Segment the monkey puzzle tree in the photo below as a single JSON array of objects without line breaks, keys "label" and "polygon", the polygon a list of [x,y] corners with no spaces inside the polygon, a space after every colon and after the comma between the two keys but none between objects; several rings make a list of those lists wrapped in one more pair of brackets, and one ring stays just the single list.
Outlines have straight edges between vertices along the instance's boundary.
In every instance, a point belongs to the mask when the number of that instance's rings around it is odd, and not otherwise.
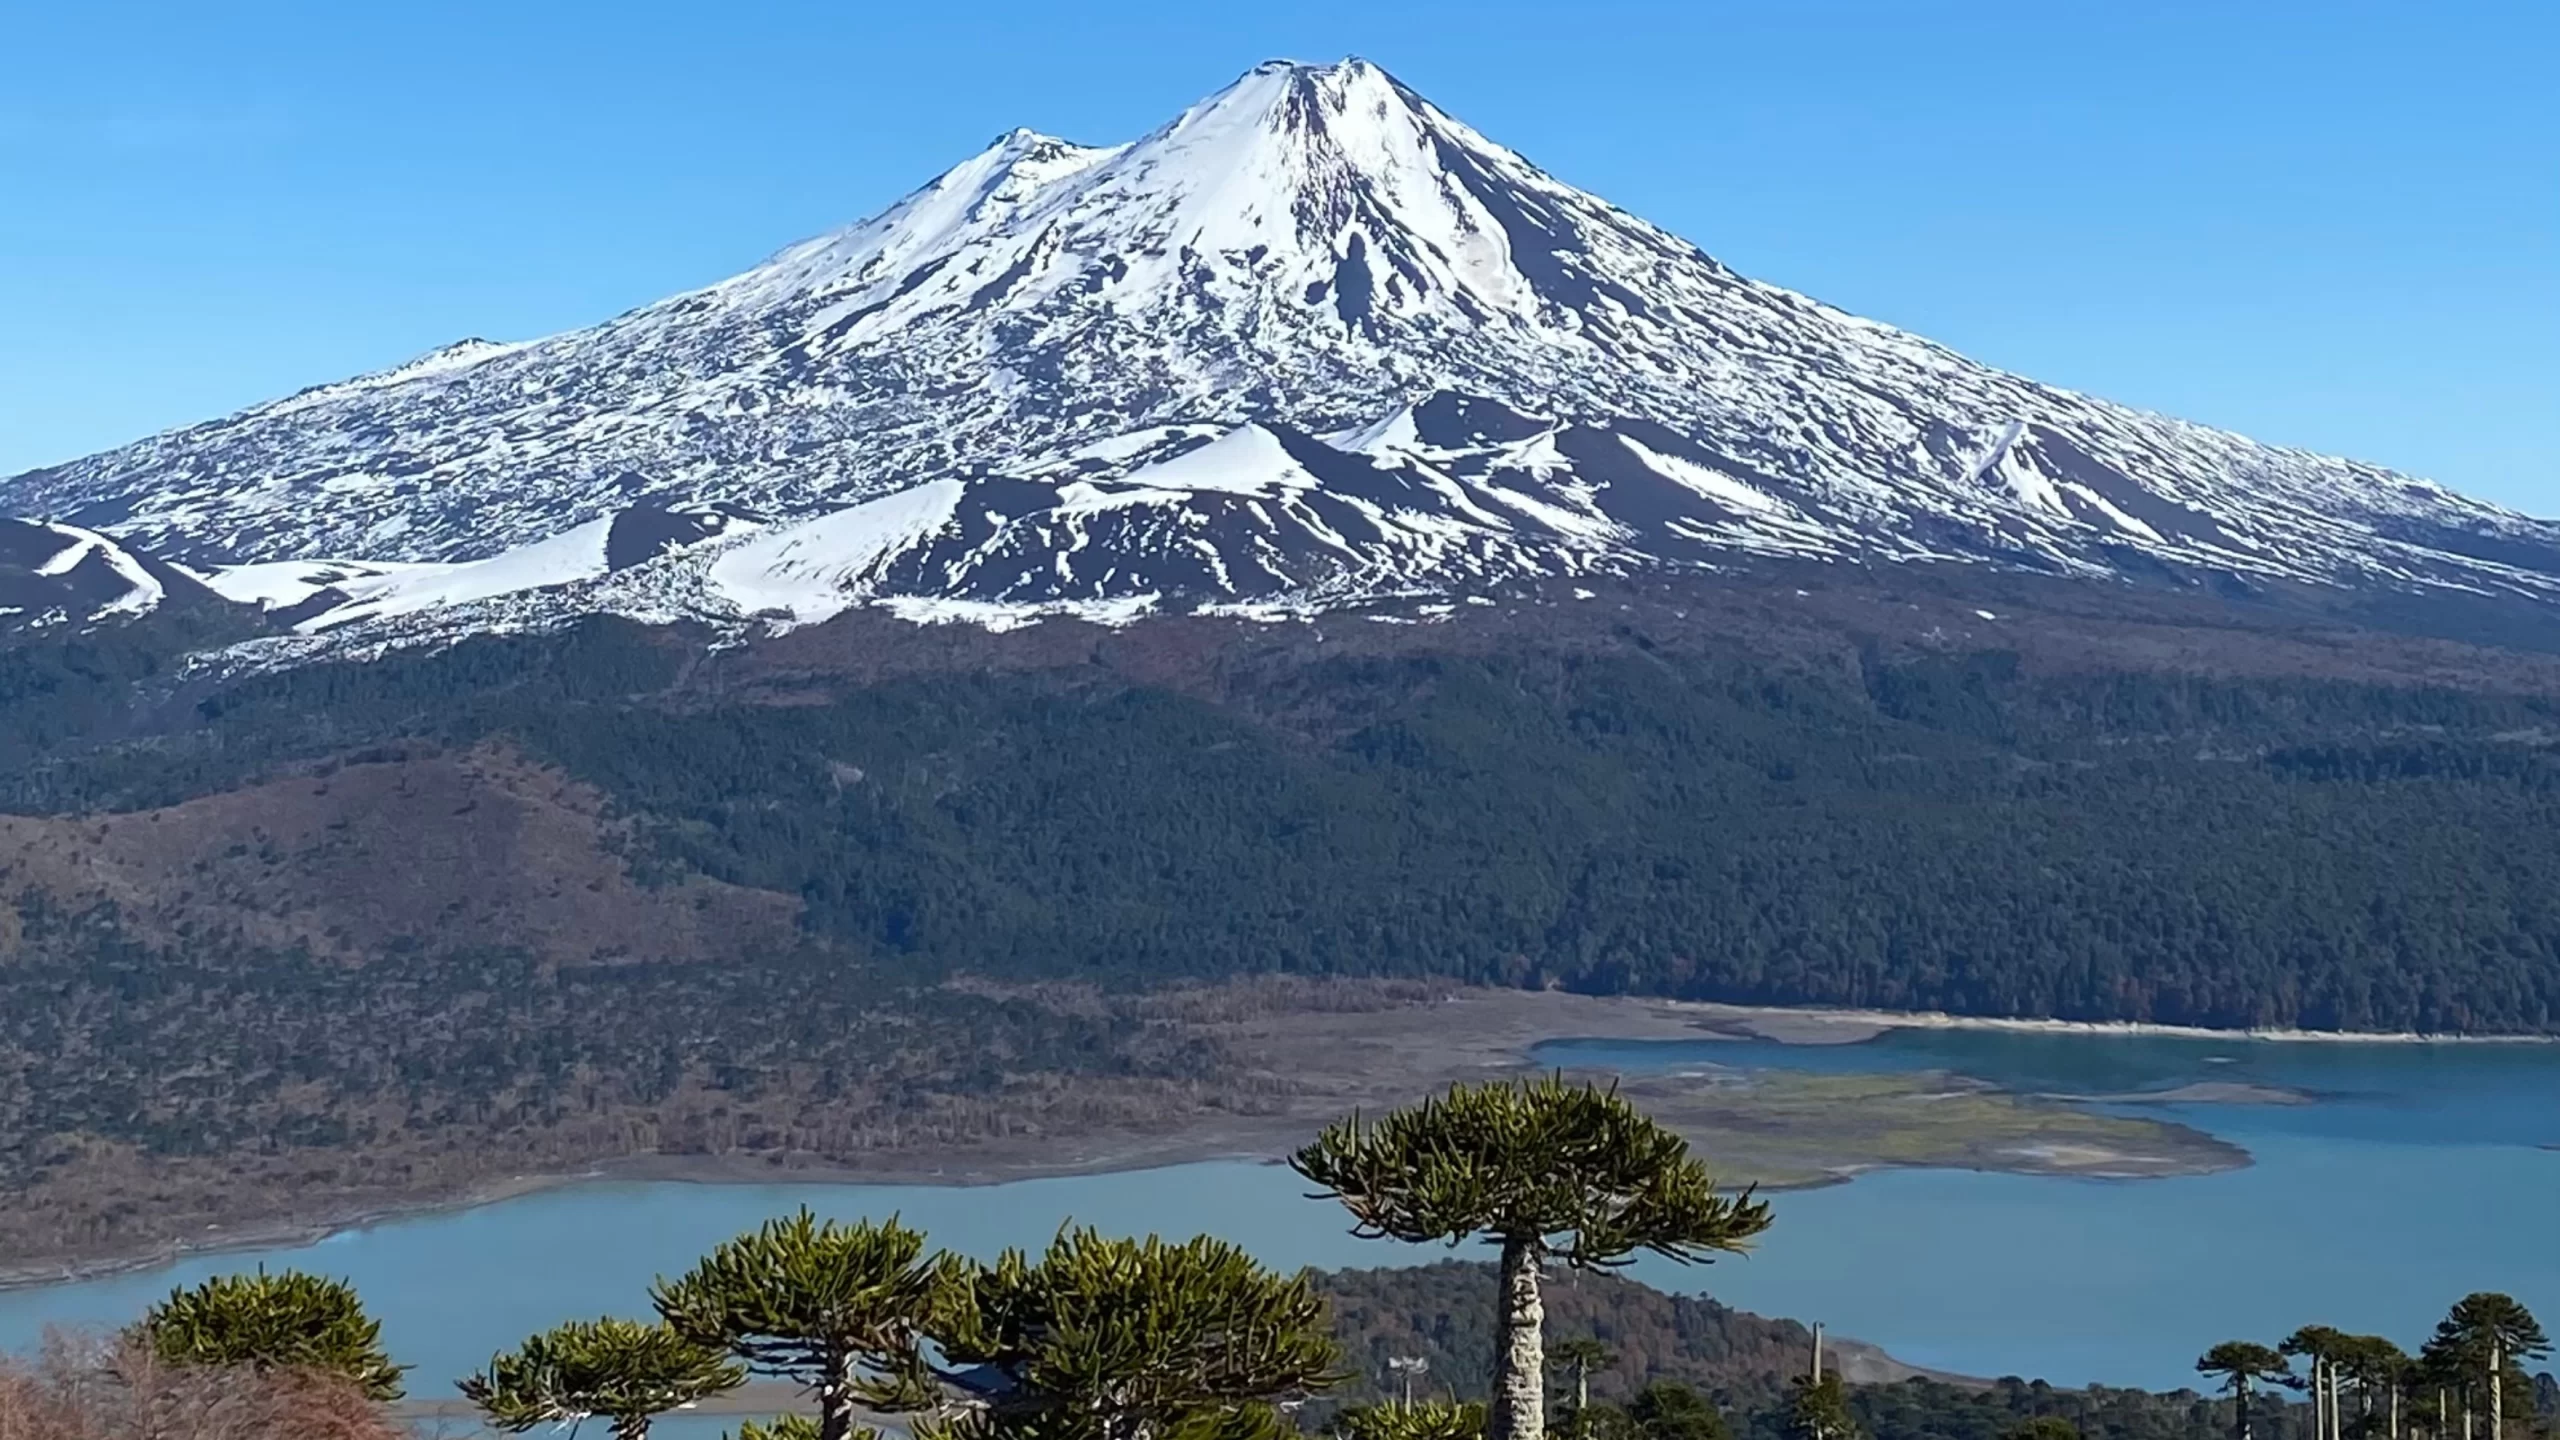
[{"label": "monkey puzzle tree", "polygon": [[1798,1440],[1845,1440],[1856,1433],[1855,1421],[1849,1409],[1845,1384],[1835,1369],[1826,1374],[1799,1376],[1794,1381],[1786,1418],[1786,1432]]},{"label": "monkey puzzle tree", "polygon": [[2527,1307],[2506,1294],[2476,1291],[2455,1304],[2438,1327],[2426,1348],[2437,1369],[2464,1377],[2466,1390],[2473,1379],[2481,1384],[2471,1395],[2487,1401],[2491,1440],[2503,1440],[2506,1394],[2522,1380],[2521,1361],[2550,1354],[2550,1339]]},{"label": "monkey puzzle tree", "polygon": [[2357,1396],[2359,1440],[2370,1440],[2377,1428],[2384,1428],[2391,1440],[2399,1440],[2402,1427],[2402,1400],[2413,1370],[2413,1361],[2399,1346],[2382,1336],[2348,1335],[2336,1363],[2340,1375],[2354,1387]]},{"label": "monkey puzzle tree", "polygon": [[2244,1341],[2226,1341],[2213,1347],[2197,1360],[2195,1367],[2200,1374],[2222,1377],[2224,1391],[2232,1397],[2235,1409],[2235,1435],[2238,1440],[2250,1440],[2252,1416],[2251,1400],[2258,1383],[2282,1383],[2292,1374],[2282,1354],[2266,1345]]},{"label": "monkey puzzle tree", "polygon": [[2414,1364],[2411,1384],[2433,1440],[2444,1440],[2454,1433],[2453,1406],[2458,1398],[2468,1416],[2474,1373],[2469,1360],[2439,1336],[2424,1344]]},{"label": "monkey puzzle tree", "polygon": [[926,1253],[924,1236],[893,1218],[883,1222],[821,1223],[806,1208],[720,1245],[683,1278],[653,1286],[653,1300],[665,1324],[689,1341],[733,1355],[755,1373],[796,1380],[812,1389],[820,1401],[819,1440],[850,1440],[859,1408],[898,1412],[929,1409],[939,1397],[918,1342],[949,1300],[960,1267],[945,1255]]},{"label": "monkey puzzle tree", "polygon": [[923,1427],[946,1437],[1036,1437],[1040,1440],[1242,1440],[1296,1434],[1278,1409],[1336,1381],[1338,1357],[1324,1300],[1305,1276],[1282,1277],[1227,1242],[1201,1236],[1188,1241],[1109,1239],[1085,1228],[1060,1233],[1036,1262],[1019,1250],[1008,1250],[991,1266],[965,1268],[930,1336],[945,1362],[978,1398],[960,1418]]},{"label": "monkey puzzle tree", "polygon": [[1585,1336],[1562,1340],[1546,1350],[1546,1358],[1570,1375],[1576,1412],[1589,1409],[1589,1378],[1593,1372],[1605,1369],[1616,1361],[1614,1352],[1596,1338]]},{"label": "monkey puzzle tree", "polygon": [[1768,1207],[1746,1192],[1719,1196],[1707,1170],[1679,1136],[1646,1117],[1614,1091],[1548,1078],[1464,1085],[1368,1124],[1356,1115],[1328,1129],[1292,1157],[1292,1168],[1350,1211],[1360,1235],[1456,1244],[1475,1236],[1499,1246],[1498,1335],[1490,1432],[1494,1440],[1543,1440],[1544,1425],[1542,1266],[1551,1259],[1578,1270],[1615,1267],[1644,1250],[1687,1263],[1742,1249],[1769,1224]]},{"label": "monkey puzzle tree", "polygon": [[307,1370],[340,1376],[356,1383],[372,1400],[387,1401],[401,1397],[403,1368],[393,1363],[380,1345],[379,1322],[367,1315],[353,1287],[345,1282],[293,1271],[270,1274],[262,1269],[253,1275],[215,1276],[194,1287],[177,1289],[147,1311],[132,1333],[165,1363],[193,1366],[247,1366],[262,1370]]},{"label": "monkey puzzle tree", "polygon": [[460,1379],[458,1387],[499,1429],[515,1432],[602,1416],[610,1420],[615,1440],[645,1440],[654,1416],[741,1385],[746,1375],[718,1349],[695,1342],[664,1325],[606,1318],[567,1323],[528,1338],[516,1351],[493,1356],[485,1373]]},{"label": "monkey puzzle tree", "polygon": [[2295,1381],[2289,1377],[2284,1383],[2299,1384],[2310,1392],[2313,1417],[2313,1440],[2335,1440],[2337,1433],[2337,1367],[2351,1346],[2350,1336],[2328,1325],[2311,1325],[2300,1328],[2278,1345],[2278,1351],[2282,1356],[2307,1358],[2311,1367],[2307,1380]]}]

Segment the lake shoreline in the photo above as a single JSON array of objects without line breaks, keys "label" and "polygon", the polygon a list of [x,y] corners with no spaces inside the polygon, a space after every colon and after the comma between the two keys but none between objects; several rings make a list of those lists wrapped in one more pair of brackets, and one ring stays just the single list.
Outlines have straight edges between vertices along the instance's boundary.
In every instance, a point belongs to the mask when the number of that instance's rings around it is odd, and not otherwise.
[{"label": "lake shoreline", "polygon": [[623,1183],[740,1186],[793,1184],[980,1188],[1044,1179],[1123,1173],[1183,1164],[1228,1161],[1278,1164],[1270,1155],[1228,1150],[1205,1138],[1197,1146],[1170,1146],[1160,1154],[957,1169],[920,1162],[857,1166],[761,1155],[717,1156],[643,1155],[577,1169],[512,1176],[479,1183],[453,1194],[370,1204],[256,1225],[224,1227],[220,1237],[119,1254],[0,1268],[0,1293],[137,1274],[220,1254],[311,1246],[342,1235],[484,1207],[582,1185]]},{"label": "lake shoreline", "polygon": [[[794,1185],[980,1189],[1044,1180],[1133,1173],[1192,1164],[1233,1163],[1278,1167],[1285,1162],[1267,1150],[1232,1147],[1202,1136],[1196,1144],[1175,1144],[1142,1156],[955,1169],[918,1163],[867,1167],[820,1163],[775,1163],[766,1156],[641,1156],[577,1170],[507,1177],[446,1197],[394,1202],[258,1226],[227,1227],[219,1239],[110,1256],[0,1269],[0,1294],[144,1273],[208,1256],[313,1246],[337,1237],[588,1185],[665,1184],[735,1187]],[[1762,1193],[1791,1193],[1830,1188],[1894,1166],[1877,1163],[1848,1165],[1822,1177],[1757,1184]],[[2104,1178],[2155,1178],[2131,1174]]]},{"label": "lake shoreline", "polygon": [[[69,1285],[58,1262],[0,1301],[0,1347],[33,1348],[48,1322],[86,1329],[124,1324],[176,1284],[263,1264],[344,1276],[384,1303],[394,1350],[428,1377],[469,1373],[492,1351],[568,1313],[646,1313],[645,1279],[801,1203],[833,1216],[903,1214],[960,1254],[1044,1243],[1064,1215],[1125,1234],[1220,1233],[1282,1268],[1395,1269],[1442,1257],[1349,1240],[1343,1218],[1270,1160],[1352,1105],[1368,1111],[1447,1079],[1546,1074],[1619,1081],[1630,1100],[1675,1124],[1730,1188],[1776,1171],[1857,1179],[1792,1192],[1767,1243],[1704,1274],[1648,1261],[1632,1278],[1760,1314],[1820,1318],[1913,1367],[2174,1389],[2201,1347],[2225,1333],[2282,1333],[2311,1319],[2386,1335],[2425,1324],[2452,1292],[2499,1287],[2539,1308],[2560,1308],[2560,1269],[2534,1237],[2559,1157],[2548,1104],[2560,1050],[2262,1045],[1904,1033],[1860,1049],[1783,1046],[1740,1034],[1735,1010],[1539,993],[1413,990],[1384,1005],[1335,989],[1296,1004],[1190,1008],[1246,1078],[1177,1113],[1046,1124],[1028,1110],[995,1142],[952,1147],[939,1136],[839,1156],[847,1165],[688,1156],[585,1163],[483,1147],[481,1160],[547,1174],[490,1173],[421,1204],[388,1185],[223,1214],[224,1231],[170,1223],[119,1257],[92,1252]],[[2228,1295],[2184,1277],[2251,1265],[2290,1245],[2336,1249],[2450,1189],[2474,1198],[2463,1219],[2347,1275],[2319,1269]],[[2139,1167],[2200,1177],[2167,1189],[2100,1178]],[[1580,1052],[1534,1048],[1555,1035],[1628,1037]],[[2043,1318],[2057,1304],[2087,1321],[2057,1328]],[[284,1248],[334,1231],[340,1244]]]},{"label": "lake shoreline", "polygon": [[1895,1030],[1955,1030],[2118,1038],[2180,1038],[2236,1043],[2442,1045],[2560,1045],[2560,1035],[2333,1031],[2278,1027],[2239,1030],[2137,1021],[2091,1021],[1960,1015],[1944,1012],[1784,1006],[1748,1006],[1676,1001],[1664,1003],[1708,1018],[1712,1028],[1733,1036],[1800,1045],[1854,1045]]},{"label": "lake shoreline", "polygon": [[[479,1207],[581,1184],[666,1182],[704,1185],[819,1184],[976,1187],[1218,1161],[1273,1164],[1312,1132],[1308,1113],[1215,1114],[1181,1116],[1162,1128],[921,1146],[854,1163],[785,1154],[638,1155],[557,1171],[491,1177],[447,1193],[378,1197],[259,1222],[210,1227],[201,1237],[107,1253],[47,1257],[0,1268],[0,1293],[152,1271],[202,1256],[312,1245],[338,1235]],[[1469,991],[1420,1007],[1375,1013],[1406,1018],[1389,1026],[1406,1044],[1425,1033],[1443,1048],[1431,1057],[1428,1089],[1469,1074],[1533,1068],[1538,1045],[1570,1039],[1678,1040],[1760,1039],[1793,1045],[1852,1045],[1895,1029],[1980,1029],[2111,1036],[2191,1034],[2238,1041],[2273,1036],[2134,1025],[2092,1025],[1856,1010],[1742,1006],[1639,998]],[[2062,1146],[1912,1164],[1845,1154],[1811,1172],[1759,1178],[1764,1191],[1799,1191],[1839,1185],[1888,1168],[1940,1168],[2107,1179],[2170,1178],[2230,1169],[2235,1161],[2190,1149],[2149,1156],[2110,1156]],[[2021,1096],[2016,1099],[2076,1102],[2113,1097]],[[1474,1012],[1453,1029],[1441,1019],[1451,1009]],[[2339,1040],[2407,1038],[2331,1036]]]}]

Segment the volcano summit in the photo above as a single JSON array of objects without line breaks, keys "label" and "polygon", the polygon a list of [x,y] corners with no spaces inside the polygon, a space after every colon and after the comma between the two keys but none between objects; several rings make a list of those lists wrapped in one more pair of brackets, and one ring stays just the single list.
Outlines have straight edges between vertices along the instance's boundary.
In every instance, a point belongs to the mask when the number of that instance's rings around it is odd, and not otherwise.
[{"label": "volcano summit", "polygon": [[2247,594],[2280,587],[2494,603],[2539,615],[2560,592],[2560,528],[2378,467],[2281,448],[2041,385],[1733,272],[1694,246],[1547,175],[1365,62],[1263,65],[1136,143],[1098,149],[1016,130],[871,220],[790,248],[745,274],[582,330],[525,343],[462,342],[403,365],[0,483],[0,510],[112,536],[308,633],[394,639],[538,625],[585,613],[801,625],[858,605],[1003,625],[1058,612],[1121,619],[1164,610],[1287,613],[1782,557],[1859,563],[1934,562]]}]

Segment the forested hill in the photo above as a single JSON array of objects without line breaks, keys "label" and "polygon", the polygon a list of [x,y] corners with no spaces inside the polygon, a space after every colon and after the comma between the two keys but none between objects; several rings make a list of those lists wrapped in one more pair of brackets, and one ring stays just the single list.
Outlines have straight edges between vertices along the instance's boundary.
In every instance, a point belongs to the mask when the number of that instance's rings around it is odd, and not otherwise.
[{"label": "forested hill", "polygon": [[[1602,1418],[1583,1433],[1661,1440],[1786,1440],[1803,1432],[1789,1421],[1793,1385],[1807,1372],[1812,1336],[1804,1325],[1732,1309],[1704,1295],[1674,1295],[1611,1273],[1577,1273],[1552,1280],[1544,1295],[1550,1385],[1569,1394],[1570,1373],[1553,1358],[1566,1343],[1597,1342],[1604,1360],[1588,1374],[1590,1399]],[[2231,1403],[2190,1389],[2162,1392],[2103,1386],[2064,1388],[2040,1379],[1951,1377],[1916,1371],[1863,1344],[1834,1340],[1825,1347],[1828,1367],[1847,1382],[1846,1403],[1858,1434],[1876,1440],[2013,1440],[2040,1435],[2075,1434],[2086,1440],[2222,1440],[2234,1431]],[[1324,1272],[1315,1278],[1330,1299],[1351,1378],[1324,1403],[1367,1402],[1394,1397],[1399,1376],[1389,1361],[1423,1362],[1417,1393],[1481,1401],[1491,1392],[1496,1275],[1491,1264],[1447,1261],[1429,1266]],[[1708,1399],[1721,1425],[1608,1424],[1606,1420],[1654,1386],[1690,1388]],[[2313,1433],[2310,1409],[2272,1386],[2257,1395],[2249,1431],[2262,1440],[2302,1440]],[[2547,1371],[2516,1387],[2513,1414],[2547,1437],[2560,1417],[2560,1386]],[[1713,1270],[1695,1275],[1712,1292]]]},{"label": "forested hill", "polygon": [[[1612,1274],[1583,1274],[1552,1284],[1545,1297],[1548,1344],[1596,1339],[1608,1358],[1589,1378],[1594,1406],[1624,1406],[1648,1387],[1666,1383],[1694,1388],[1712,1402],[1727,1435],[1743,1440],[1782,1440],[1797,1432],[1787,1423],[1791,1384],[1807,1370],[1812,1337],[1804,1325],[1734,1310],[1705,1297],[1669,1294]],[[1849,1381],[1848,1402],[1860,1434],[1879,1440],[2004,1440],[2039,1416],[2063,1422],[2087,1440],[2222,1440],[2232,1432],[2229,1407],[2191,1391],[2160,1393],[2114,1387],[2060,1388],[2037,1379],[1961,1380],[1912,1372],[1853,1342],[1829,1347],[1828,1360]],[[1317,1277],[1330,1298],[1353,1378],[1334,1399],[1387,1399],[1393,1357],[1419,1357],[1427,1369],[1417,1391],[1479,1400],[1490,1394],[1495,1275],[1489,1264],[1451,1261],[1425,1267],[1331,1272]],[[2302,1407],[2265,1399],[2252,1429],[2263,1440],[2298,1440],[2310,1431]]]},{"label": "forested hill", "polygon": [[[682,633],[599,620],[569,631],[218,681],[182,679],[129,640],[78,639],[0,652],[0,806],[20,813],[5,877],[33,932],[222,936],[374,956],[480,943],[579,965],[633,952],[737,964],[780,943],[756,923],[618,926],[575,892],[769,918],[802,943],[912,979],[965,974],[1125,985],[1262,972],[1407,976],[1711,999],[2237,1026],[2554,1031],[2560,1012],[2560,693],[2548,661],[2345,633],[2261,633],[2167,617],[1999,616],[1976,595],[1869,596],[1820,620],[1736,621],[1780,609],[1765,593],[1630,595],[1431,624],[1157,622],[1122,633],[1062,623],[1004,636],[867,619],[713,654]],[[550,838],[485,874],[487,859],[536,823],[436,780],[462,760],[542,780]],[[112,899],[111,923],[61,925]]]}]

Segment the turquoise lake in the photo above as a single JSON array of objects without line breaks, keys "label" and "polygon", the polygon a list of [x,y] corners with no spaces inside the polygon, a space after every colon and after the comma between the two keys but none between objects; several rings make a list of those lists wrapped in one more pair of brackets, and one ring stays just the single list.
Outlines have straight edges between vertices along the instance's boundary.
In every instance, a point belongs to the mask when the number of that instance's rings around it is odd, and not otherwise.
[{"label": "turquoise lake", "polygon": [[[1536,1052],[1544,1062],[1650,1072],[1713,1065],[1842,1071],[1949,1070],[2038,1094],[2117,1095],[2220,1080],[2280,1087],[2316,1095],[2313,1105],[2143,1105],[2137,1110],[2203,1128],[2248,1148],[2256,1163],[2236,1172],[2174,1180],[2096,1181],[1945,1171],[1890,1171],[1776,1199],[1777,1223],[1758,1252],[1698,1269],[1643,1262],[1632,1273],[1667,1288],[1702,1290],[1746,1309],[1824,1322],[1914,1363],[1967,1373],[2170,1387],[2191,1383],[2193,1357],[2224,1337],[2276,1338],[2310,1320],[2417,1341],[2452,1300],[2473,1289],[2506,1289],[2549,1318],[2560,1318],[2560,1148],[2560,1065],[2560,1045],[2364,1044],[1903,1029],[1857,1045],[1816,1047],[1729,1041],[1556,1041]],[[439,1393],[498,1348],[565,1317],[645,1313],[649,1279],[685,1267],[710,1244],[801,1203],[836,1216],[902,1214],[940,1243],[975,1253],[1042,1242],[1068,1217],[1113,1231],[1223,1234],[1281,1266],[1413,1264],[1448,1252],[1351,1239],[1337,1208],[1303,1198],[1300,1182],[1276,1165],[1217,1163],[969,1188],[592,1183],[338,1235],[312,1246],[194,1258],[156,1271],[0,1294],[0,1349],[30,1346],[48,1325],[120,1324],[175,1284],[258,1265],[298,1266],[352,1278],[376,1310],[417,1394]]]}]

